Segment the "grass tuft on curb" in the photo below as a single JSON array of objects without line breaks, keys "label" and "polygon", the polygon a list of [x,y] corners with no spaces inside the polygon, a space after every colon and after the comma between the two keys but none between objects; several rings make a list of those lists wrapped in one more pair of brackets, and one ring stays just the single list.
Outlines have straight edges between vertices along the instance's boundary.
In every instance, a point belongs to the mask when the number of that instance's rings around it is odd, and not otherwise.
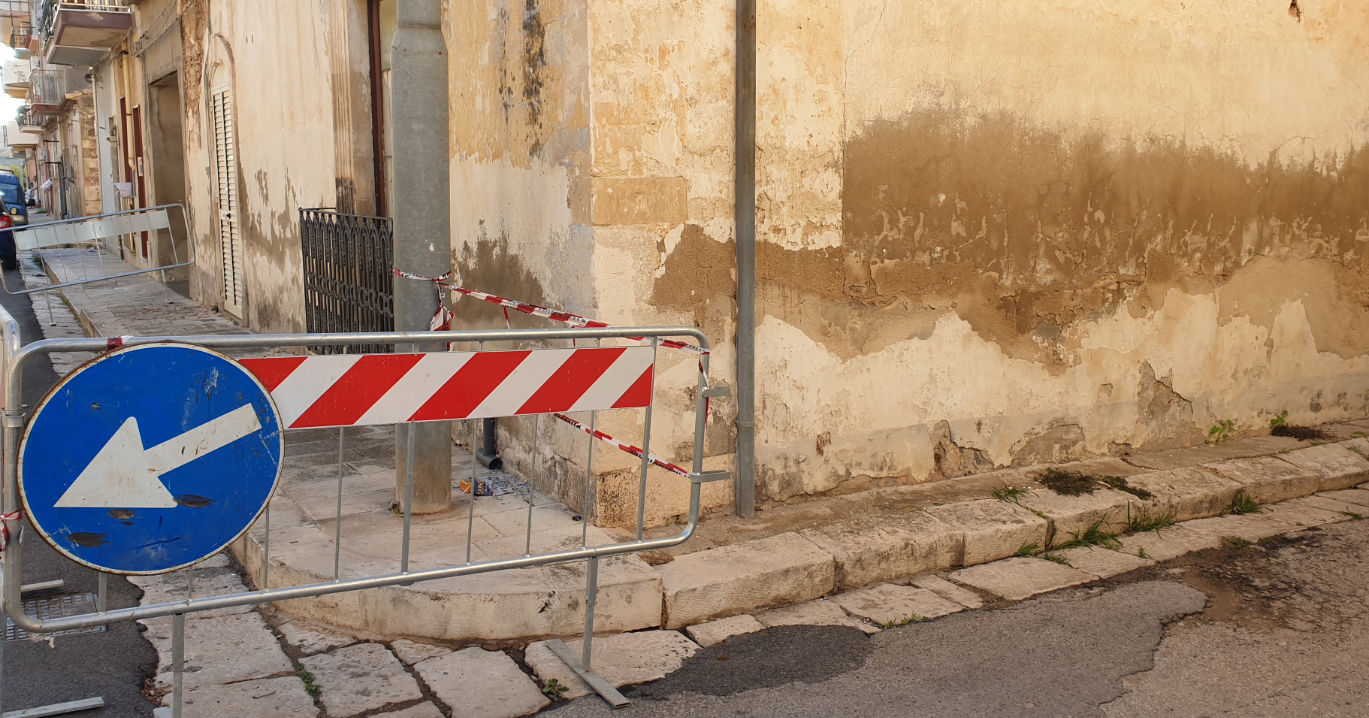
[{"label": "grass tuft on curb", "polygon": [[993,489],[992,493],[994,498],[1002,502],[1020,504],[1020,499],[1029,493],[1026,489],[1011,487],[1013,486],[1005,486]]},{"label": "grass tuft on curb", "polygon": [[1230,504],[1220,515],[1235,515],[1258,514],[1266,511],[1259,504],[1242,489],[1237,491]]},{"label": "grass tuft on curb", "polygon": [[924,617],[916,614],[904,614],[903,618],[898,620],[891,620],[886,622],[881,626],[885,629],[889,629],[903,627],[915,623],[920,623],[928,620]]},{"label": "grass tuft on curb", "polygon": [[1158,536],[1161,529],[1170,528],[1176,524],[1176,517],[1174,513],[1160,514],[1152,514],[1141,507],[1134,512],[1129,504],[1126,533],[1136,533],[1154,531]]},{"label": "grass tuft on curb", "polygon": [[1117,534],[1107,531],[1102,528],[1106,518],[1097,521],[1082,531],[1071,532],[1072,540],[1054,547],[1054,549],[1062,549],[1083,546],[1100,546],[1104,548],[1117,550],[1122,547]]}]

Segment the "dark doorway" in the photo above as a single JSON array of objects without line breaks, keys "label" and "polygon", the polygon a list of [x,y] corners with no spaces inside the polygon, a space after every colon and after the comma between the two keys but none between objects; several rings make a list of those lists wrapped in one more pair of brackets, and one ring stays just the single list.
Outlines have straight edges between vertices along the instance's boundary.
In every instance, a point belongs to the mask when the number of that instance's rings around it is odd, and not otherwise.
[{"label": "dark doorway", "polygon": [[[179,73],[172,73],[150,84],[148,90],[150,110],[148,133],[148,148],[150,157],[154,205],[184,204],[186,196],[185,155]],[[183,211],[173,209],[168,211],[172,227],[168,230],[158,230],[155,244],[157,266],[166,266],[186,262],[189,255],[188,235]],[[188,287],[183,286],[189,273],[183,269],[168,274],[169,283],[182,294],[188,296]]]}]

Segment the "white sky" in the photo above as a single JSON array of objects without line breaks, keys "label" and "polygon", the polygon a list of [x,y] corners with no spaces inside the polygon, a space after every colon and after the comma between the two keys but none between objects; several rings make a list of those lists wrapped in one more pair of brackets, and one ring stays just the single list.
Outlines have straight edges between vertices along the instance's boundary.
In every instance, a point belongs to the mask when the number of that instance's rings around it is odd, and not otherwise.
[{"label": "white sky", "polygon": [[[11,120],[16,116],[19,109],[24,103],[24,100],[14,98],[4,93],[0,93],[0,122],[7,122]],[[12,48],[4,45],[0,45],[0,64],[13,59],[15,54]]]}]

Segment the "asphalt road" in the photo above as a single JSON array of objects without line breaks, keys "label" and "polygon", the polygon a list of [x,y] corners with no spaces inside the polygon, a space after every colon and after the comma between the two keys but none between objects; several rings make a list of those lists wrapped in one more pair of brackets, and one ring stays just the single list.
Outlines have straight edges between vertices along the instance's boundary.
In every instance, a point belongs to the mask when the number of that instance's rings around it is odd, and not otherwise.
[{"label": "asphalt road", "polygon": [[[3,712],[103,696],[106,708],[68,715],[80,717],[151,716],[153,707],[140,693],[144,682],[154,674],[158,657],[150,643],[143,639],[135,624],[125,623],[110,627],[106,632],[56,637],[50,641],[19,640],[3,642]],[[60,579],[66,582],[62,590],[24,596],[28,600],[67,593],[96,592],[97,574],[60,556],[27,526],[23,537],[24,583],[29,584]],[[30,363],[24,374],[24,396],[26,405],[33,407],[58,379],[46,357]],[[24,344],[42,338],[41,328],[26,295],[11,296],[0,291],[0,302],[19,323]],[[114,608],[136,605],[142,591],[125,580],[111,575],[109,582],[109,607]],[[9,287],[24,286],[20,271],[4,272]]]},{"label": "asphalt road", "polygon": [[701,651],[664,680],[623,690],[635,704],[616,712],[596,697],[581,698],[552,712],[558,718],[598,716],[624,718],[717,716],[800,717],[858,716],[871,718],[1021,716],[1137,718],[1152,716],[1364,716],[1369,679],[1369,521],[1358,520],[1303,532],[1291,539],[1194,555],[1102,583],[1065,591],[1015,605],[960,613],[940,620],[888,630],[870,637],[848,628],[785,627],[737,637]]}]

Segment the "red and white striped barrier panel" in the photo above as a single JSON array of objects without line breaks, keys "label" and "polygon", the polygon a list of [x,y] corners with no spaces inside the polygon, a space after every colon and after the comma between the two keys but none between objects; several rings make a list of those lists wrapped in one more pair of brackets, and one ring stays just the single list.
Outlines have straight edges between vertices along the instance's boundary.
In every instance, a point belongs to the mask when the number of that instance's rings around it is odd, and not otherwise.
[{"label": "red and white striped barrier panel", "polygon": [[[395,276],[414,280],[428,281],[454,292],[523,313],[565,323],[573,327],[598,328],[614,328],[613,325],[576,315],[453,285],[448,281],[450,274],[435,278],[405,272],[396,268],[392,270]],[[678,349],[697,354],[707,354],[702,348],[688,343],[671,340],[661,340],[660,345],[664,347]],[[449,326],[450,313],[445,311],[445,306],[439,301],[440,307],[432,322],[433,329]],[[644,337],[628,337],[637,341],[643,341]]]},{"label": "red and white striped barrier panel", "polygon": [[259,379],[272,395],[280,411],[283,427],[291,429],[405,423],[643,407],[650,406],[655,351],[649,346],[507,351],[345,355],[243,359],[239,362]]}]

